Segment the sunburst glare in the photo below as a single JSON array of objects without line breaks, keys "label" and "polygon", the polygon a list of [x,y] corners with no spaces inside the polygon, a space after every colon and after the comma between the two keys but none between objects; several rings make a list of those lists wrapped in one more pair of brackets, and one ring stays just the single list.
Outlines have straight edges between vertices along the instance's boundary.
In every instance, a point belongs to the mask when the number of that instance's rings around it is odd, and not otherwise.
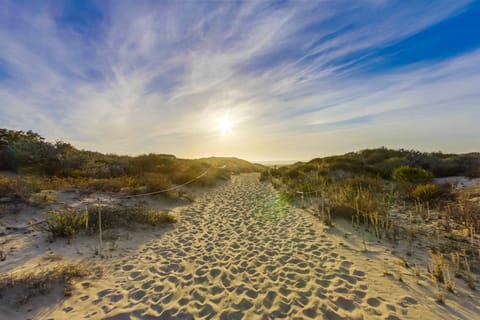
[{"label": "sunburst glare", "polygon": [[222,137],[227,135],[231,133],[233,124],[231,120],[227,118],[223,118],[219,119],[217,124],[217,128]]}]

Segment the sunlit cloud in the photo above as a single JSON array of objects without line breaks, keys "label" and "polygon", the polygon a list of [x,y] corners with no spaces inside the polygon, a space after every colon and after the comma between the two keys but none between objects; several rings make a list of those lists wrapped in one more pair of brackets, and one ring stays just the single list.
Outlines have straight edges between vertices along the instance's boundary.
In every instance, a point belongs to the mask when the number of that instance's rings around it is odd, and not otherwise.
[{"label": "sunlit cloud", "polygon": [[[35,130],[49,139],[64,139],[78,147],[108,152],[135,154],[152,152],[171,153],[184,157],[231,155],[254,160],[301,159],[381,145],[462,152],[479,149],[480,128],[471,121],[479,117],[480,83],[480,35],[474,36],[461,28],[480,12],[478,4],[465,1],[446,1],[409,3],[385,1],[352,2],[349,6],[333,2],[296,1],[283,3],[259,1],[233,2],[82,2],[81,6],[65,3],[22,3],[6,2],[0,14],[0,127]],[[428,34],[433,27],[437,36],[446,35],[442,42],[456,41],[452,49],[437,50],[438,40]],[[465,33],[463,42],[446,36],[453,27]],[[431,51],[420,51],[411,41],[432,46]]]}]

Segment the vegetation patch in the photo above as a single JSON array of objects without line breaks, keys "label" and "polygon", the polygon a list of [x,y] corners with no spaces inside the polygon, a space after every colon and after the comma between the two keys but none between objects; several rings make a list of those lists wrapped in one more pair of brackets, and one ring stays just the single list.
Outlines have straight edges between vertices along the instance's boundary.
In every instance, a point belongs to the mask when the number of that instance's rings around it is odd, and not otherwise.
[{"label": "vegetation patch", "polygon": [[0,299],[6,300],[17,307],[26,303],[32,298],[41,295],[49,294],[55,286],[61,286],[64,295],[70,295],[72,289],[71,282],[76,279],[82,278],[90,275],[92,268],[82,263],[69,263],[60,261],[50,266],[39,268],[29,271],[4,274],[0,276]]},{"label": "vegetation patch", "polygon": [[[223,181],[228,180],[231,174],[264,171],[263,166],[235,158],[219,158],[215,157],[190,160],[177,158],[173,155],[159,154],[148,154],[135,157],[105,154],[77,149],[68,143],[60,141],[53,143],[47,141],[39,135],[31,131],[17,131],[5,129],[0,129],[0,138],[7,141],[10,149],[14,150],[15,166],[20,175],[20,180],[0,179],[0,194],[11,193],[27,197],[42,190],[63,190],[75,188],[90,192],[125,192],[133,194],[162,191],[184,184],[201,187],[212,187]],[[169,191],[165,195],[175,198],[181,195],[177,192]]]},{"label": "vegetation patch", "polygon": [[94,206],[80,210],[64,207],[58,210],[52,210],[46,213],[47,228],[54,238],[61,237],[71,237],[83,231],[90,233],[96,233],[99,229],[100,223],[103,230],[117,228],[130,228],[135,224],[142,224],[155,226],[165,224],[175,223],[179,221],[179,216],[173,213],[139,206]]},{"label": "vegetation patch", "polygon": [[411,194],[414,199],[421,203],[427,203],[432,204],[436,202],[444,202],[454,200],[455,196],[452,191],[452,186],[447,184],[441,185],[435,184],[429,183],[431,184],[426,184],[418,185],[413,189]]},{"label": "vegetation patch", "polygon": [[[457,155],[437,153],[426,153],[404,150],[379,149],[364,150],[339,156],[314,159],[308,162],[301,162],[288,166],[270,168],[260,175],[263,181],[270,181],[274,187],[293,196],[310,208],[321,221],[330,226],[339,218],[350,220],[353,226],[362,236],[364,247],[366,251],[366,232],[374,235],[379,242],[386,240],[395,247],[399,246],[402,250],[404,266],[415,265],[415,275],[421,274],[416,260],[420,256],[428,268],[432,281],[437,284],[443,302],[448,292],[455,293],[457,289],[455,279],[461,277],[472,290],[478,288],[476,274],[480,273],[478,266],[480,261],[480,205],[478,201],[478,189],[471,187],[461,191],[448,184],[434,184],[432,178],[447,175],[477,176],[480,165],[480,154],[476,153]],[[405,281],[400,275],[398,280]],[[422,247],[427,243],[427,249]]]},{"label": "vegetation patch", "polygon": [[52,204],[56,202],[56,195],[54,191],[46,190],[40,191],[42,192],[32,194],[28,199],[28,203],[33,206],[36,207],[43,207],[49,204]]},{"label": "vegetation patch", "polygon": [[408,166],[400,166],[393,171],[392,176],[393,180],[401,182],[416,183],[425,183],[430,182],[433,178],[433,174],[425,169],[412,167]]},{"label": "vegetation patch", "polygon": [[0,177],[0,197],[11,197],[15,198],[24,199],[25,195],[25,193],[23,189],[22,184],[19,178]]},{"label": "vegetation patch", "polygon": [[77,210],[70,208],[63,208],[59,210],[52,210],[47,212],[45,216],[48,230],[51,232],[54,238],[59,237],[71,237],[78,233],[81,230],[85,230],[88,226],[88,210]]},{"label": "vegetation patch", "polygon": [[103,230],[122,227],[123,228],[130,228],[135,224],[140,224],[156,226],[162,224],[167,224],[179,222],[179,216],[173,213],[147,208],[140,206],[96,206],[88,208],[88,230],[91,232],[96,232],[99,227],[99,216],[101,213],[101,225]]}]

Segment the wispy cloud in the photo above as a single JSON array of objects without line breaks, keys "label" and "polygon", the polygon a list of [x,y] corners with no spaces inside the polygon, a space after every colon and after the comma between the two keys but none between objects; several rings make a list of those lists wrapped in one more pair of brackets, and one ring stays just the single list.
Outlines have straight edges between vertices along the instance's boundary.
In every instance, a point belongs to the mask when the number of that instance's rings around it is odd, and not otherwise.
[{"label": "wispy cloud", "polygon": [[[475,84],[480,83],[480,51],[474,48],[460,54],[434,59],[389,64],[390,58],[412,48],[399,48],[400,52],[377,53],[429,28],[479,6],[465,1],[448,1],[404,3],[387,1],[353,2],[348,7],[334,2],[297,1],[284,3],[259,1],[233,2],[83,2],[83,7],[57,7],[58,3],[28,4],[7,1],[0,15],[0,125],[20,129],[33,129],[51,139],[64,139],[84,148],[123,153],[169,152],[188,157],[213,154],[234,155],[251,159],[298,159],[380,145],[463,151],[480,148],[476,138],[480,131],[471,119],[480,116],[478,105],[480,94]],[[227,140],[215,132],[217,118],[228,117],[234,122],[234,130]]]}]

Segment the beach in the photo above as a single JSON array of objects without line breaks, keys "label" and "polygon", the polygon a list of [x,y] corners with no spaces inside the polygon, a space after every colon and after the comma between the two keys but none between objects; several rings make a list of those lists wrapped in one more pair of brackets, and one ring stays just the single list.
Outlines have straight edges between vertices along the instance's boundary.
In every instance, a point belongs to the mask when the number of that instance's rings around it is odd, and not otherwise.
[{"label": "beach", "polygon": [[360,240],[352,236],[346,240],[340,227],[329,230],[316,218],[306,211],[292,207],[272,185],[259,183],[257,173],[233,176],[231,181],[205,194],[192,204],[175,208],[181,219],[175,227],[154,231],[145,231],[142,237],[145,241],[137,246],[123,246],[109,257],[94,260],[94,265],[104,271],[100,278],[77,280],[73,285],[71,296],[66,298],[50,295],[50,301],[44,297],[33,299],[34,308],[26,306],[16,310],[4,306],[2,312],[10,319],[80,319],[353,319],[474,319],[478,313],[478,294],[450,299],[446,306],[437,304],[430,293],[433,289],[426,273],[414,282],[412,271],[397,269],[405,273],[402,282],[393,276],[386,276],[383,272],[385,261],[393,263],[395,257],[381,246],[369,248],[368,253],[362,250]]}]

